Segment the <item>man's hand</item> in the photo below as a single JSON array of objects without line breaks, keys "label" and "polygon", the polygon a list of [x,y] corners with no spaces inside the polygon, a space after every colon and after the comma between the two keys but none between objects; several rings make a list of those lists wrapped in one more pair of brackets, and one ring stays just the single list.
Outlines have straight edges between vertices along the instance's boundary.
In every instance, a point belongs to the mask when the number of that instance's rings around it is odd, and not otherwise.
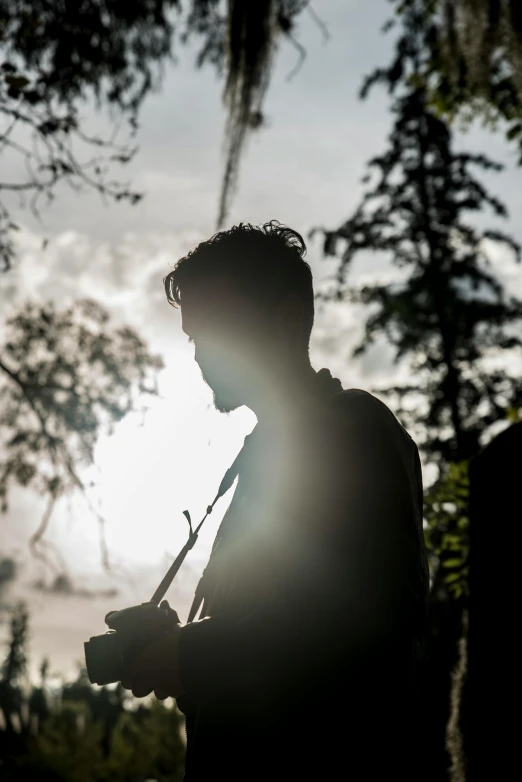
[{"label": "man's hand", "polygon": [[168,697],[178,697],[182,691],[178,669],[179,625],[168,634],[150,643],[128,667],[121,683],[124,688],[132,690],[133,695],[138,698],[145,697],[153,691],[158,699],[163,700]]}]

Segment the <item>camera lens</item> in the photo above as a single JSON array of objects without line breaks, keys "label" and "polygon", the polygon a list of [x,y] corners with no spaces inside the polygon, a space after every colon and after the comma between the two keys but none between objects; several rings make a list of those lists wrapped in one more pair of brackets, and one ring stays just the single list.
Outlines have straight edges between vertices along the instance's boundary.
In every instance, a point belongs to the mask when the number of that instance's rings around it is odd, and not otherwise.
[{"label": "camera lens", "polygon": [[123,672],[123,661],[120,640],[118,633],[114,631],[109,631],[106,633],[93,637],[88,641],[84,643],[86,666],[89,679],[91,683],[101,685],[117,682],[121,680]]}]

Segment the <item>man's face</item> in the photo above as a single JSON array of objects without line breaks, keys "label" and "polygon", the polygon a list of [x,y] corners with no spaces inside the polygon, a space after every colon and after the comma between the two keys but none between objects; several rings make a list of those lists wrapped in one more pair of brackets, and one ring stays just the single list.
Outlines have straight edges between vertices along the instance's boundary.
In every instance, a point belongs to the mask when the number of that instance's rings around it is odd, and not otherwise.
[{"label": "man's face", "polygon": [[203,378],[213,392],[215,408],[222,412],[229,412],[247,403],[250,389],[257,387],[262,379],[266,346],[269,336],[270,324],[251,300],[234,290],[229,281],[213,278],[203,283],[197,282],[197,290],[184,293],[181,308],[183,330],[195,345],[195,359],[200,368]]}]

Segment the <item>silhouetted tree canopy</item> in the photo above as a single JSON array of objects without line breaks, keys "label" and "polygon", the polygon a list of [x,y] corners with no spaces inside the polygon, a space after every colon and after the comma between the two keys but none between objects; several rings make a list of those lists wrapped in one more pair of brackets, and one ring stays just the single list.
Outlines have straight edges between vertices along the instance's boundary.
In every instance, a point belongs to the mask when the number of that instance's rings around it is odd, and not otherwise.
[{"label": "silhouetted tree canopy", "polygon": [[[75,189],[95,188],[104,196],[137,202],[141,195],[130,190],[128,185],[110,179],[110,170],[114,163],[128,163],[135,151],[129,142],[119,145],[112,138],[104,139],[87,134],[79,112],[83,100],[94,95],[99,105],[108,104],[126,117],[135,131],[138,108],[150,90],[159,84],[159,68],[171,54],[173,30],[172,11],[180,6],[177,0],[96,0],[74,3],[37,0],[0,0],[0,141],[2,149],[19,155],[24,164],[24,174],[15,181],[0,180],[0,191],[28,197],[31,208],[37,212],[42,197],[52,200],[57,183],[63,181]],[[11,233],[17,226],[12,223],[7,206],[3,200],[0,204],[0,254],[5,268],[9,268],[15,255]],[[86,161],[78,151],[78,146],[95,148],[96,152]]]},{"label": "silhouetted tree canopy", "polygon": [[32,488],[47,497],[47,508],[40,526],[31,541],[34,547],[40,542],[55,503],[64,494],[74,489],[85,490],[80,470],[92,464],[95,444],[102,431],[111,431],[115,423],[128,413],[137,409],[139,396],[157,394],[156,375],[162,364],[161,358],[150,354],[144,341],[129,327],[112,325],[105,309],[93,301],[83,300],[61,310],[50,304],[30,304],[7,321],[5,337],[0,347],[0,494],[2,510],[6,510],[9,489],[15,484]]},{"label": "silhouetted tree canopy", "polygon": [[[180,7],[179,0],[128,0],[122,3],[115,0],[93,0],[73,4],[64,0],[50,3],[45,0],[3,0],[0,4],[0,18],[2,27],[3,55],[10,60],[32,80],[35,94],[25,92],[24,99],[29,103],[55,100],[66,105],[87,96],[91,90],[97,97],[102,98],[124,110],[136,111],[146,94],[154,84],[155,70],[171,52],[172,36],[174,32],[172,10]],[[11,79],[6,83],[15,90],[18,85]]]},{"label": "silhouetted tree canopy", "polygon": [[[19,155],[25,172],[14,181],[0,180],[0,253],[4,269],[11,267],[15,252],[12,233],[19,227],[11,220],[6,194],[16,195],[38,215],[42,202],[52,201],[57,184],[63,181],[76,191],[94,189],[104,197],[136,203],[144,196],[111,175],[114,165],[129,163],[134,155],[139,111],[145,97],[160,86],[165,63],[174,61],[176,47],[198,38],[197,67],[209,63],[225,78],[224,100],[228,116],[225,143],[225,168],[220,198],[218,225],[225,219],[235,185],[240,159],[247,133],[263,124],[262,106],[279,34],[294,42],[301,60],[305,52],[293,36],[294,19],[308,4],[310,0],[185,0],[85,0],[79,3],[38,0],[0,0],[0,151]],[[123,119],[130,124],[130,133],[122,143],[115,134],[105,139],[87,132],[80,111],[84,100],[94,97],[99,108],[108,106],[115,122]]]},{"label": "silhouetted tree canopy", "polygon": [[27,609],[23,603],[19,603],[12,608],[9,621],[10,635],[7,652],[0,671],[0,708],[3,712],[7,733],[12,733],[14,726],[13,719],[15,715],[20,721],[23,701],[22,688],[27,669],[28,617]]},{"label": "silhouetted tree canopy", "polygon": [[11,637],[7,654],[3,662],[1,670],[2,678],[2,682],[12,685],[19,684],[26,672],[27,664],[28,618],[28,613],[26,607],[22,604],[18,604],[12,611],[10,618],[10,633]]},{"label": "silhouetted tree canopy", "polygon": [[[506,217],[506,209],[498,199],[490,195],[476,177],[472,169],[497,170],[501,168],[485,156],[455,152],[449,125],[432,110],[424,82],[417,78],[430,54],[423,44],[422,20],[413,8],[404,13],[404,31],[397,44],[397,54],[390,69],[378,69],[365,81],[364,94],[374,83],[384,84],[393,96],[391,110],[394,120],[386,151],[369,162],[366,182],[371,183],[356,210],[337,230],[324,232],[324,250],[327,255],[341,254],[336,281],[321,297],[366,304],[369,312],[362,342],[354,349],[354,356],[369,350],[377,338],[385,338],[394,349],[394,361],[409,366],[411,382],[375,390],[390,397],[393,408],[410,431],[415,431],[425,456],[439,467],[439,477],[426,496],[427,539],[431,554],[435,588],[459,597],[467,593],[469,526],[466,509],[468,485],[467,464],[485,442],[493,426],[516,415],[522,404],[522,376],[502,368],[521,347],[522,301],[508,295],[492,270],[492,251],[497,243],[505,246],[519,262],[521,249],[513,239],[497,230],[478,230],[468,218],[489,207],[496,216]],[[352,259],[362,251],[382,252],[401,271],[398,283],[369,283],[357,289],[348,278]],[[394,67],[400,56],[400,79]]]},{"label": "silhouetted tree canopy", "polygon": [[40,685],[31,685],[24,677],[28,655],[27,645],[29,626],[27,609],[21,604],[12,609],[6,657],[1,667],[0,690],[0,710],[4,718],[4,725],[0,725],[0,778],[6,782],[22,779],[45,780],[49,782],[141,782],[148,779],[160,782],[182,782],[185,751],[182,735],[183,716],[174,705],[170,707],[159,701],[138,703],[120,687],[94,687],[90,685],[85,671],[82,667],[73,681],[57,683],[55,673],[50,683],[49,661],[44,659],[40,668]]},{"label": "silhouetted tree canopy", "polygon": [[[500,120],[505,123],[507,140],[517,143],[519,150],[519,164],[522,164],[522,5],[519,0],[393,0],[399,15],[405,16],[412,10],[417,12],[422,31],[422,44],[428,54],[418,75],[425,85],[433,108],[451,120],[457,117],[467,122],[475,116],[481,116],[489,125],[494,125]],[[401,69],[401,56],[399,51],[397,59],[390,70],[395,70],[398,77]]]},{"label": "silhouetted tree canopy", "polygon": [[[488,358],[506,356],[522,347],[520,332],[522,302],[508,294],[491,270],[493,245],[502,244],[520,261],[520,246],[509,236],[497,230],[477,230],[467,217],[489,207],[496,216],[505,217],[508,213],[500,200],[487,192],[472,169],[495,170],[502,168],[485,156],[455,152],[449,125],[432,111],[423,81],[416,78],[430,54],[422,45],[422,30],[413,11],[405,19],[404,33],[397,45],[403,71],[400,79],[388,69],[379,69],[366,80],[364,95],[373,83],[383,83],[393,95],[392,112],[394,123],[386,152],[370,160],[367,181],[372,183],[363,196],[361,204],[339,229],[325,232],[324,252],[341,255],[336,284],[325,296],[368,304],[372,311],[366,322],[364,341],[354,350],[356,355],[369,349],[377,337],[384,335],[395,350],[395,360],[408,359],[413,371],[412,382],[385,390],[397,398],[397,410],[407,425],[423,432],[422,447],[441,466],[467,459],[476,454],[489,427],[522,406],[522,378],[488,366]],[[352,259],[364,250],[385,253],[393,264],[403,270],[403,281],[392,284],[370,284],[357,289],[346,282]]]}]

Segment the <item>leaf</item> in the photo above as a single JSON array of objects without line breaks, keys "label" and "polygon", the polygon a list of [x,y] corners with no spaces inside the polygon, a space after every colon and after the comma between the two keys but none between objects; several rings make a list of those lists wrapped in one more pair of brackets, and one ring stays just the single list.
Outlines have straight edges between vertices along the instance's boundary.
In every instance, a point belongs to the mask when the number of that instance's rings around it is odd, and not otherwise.
[{"label": "leaf", "polygon": [[448,569],[461,567],[463,563],[463,560],[454,558],[452,559],[445,560],[441,563],[443,567]]},{"label": "leaf", "polygon": [[514,407],[509,407],[506,412],[506,419],[512,423],[517,423],[521,420],[522,414],[522,410],[518,408]]},{"label": "leaf", "polygon": [[30,80],[23,76],[19,76],[10,74],[6,74],[4,78],[5,83],[14,88],[20,90],[22,89],[30,83]]},{"label": "leaf", "polygon": [[506,136],[507,140],[511,141],[513,140],[522,134],[522,124],[518,123],[509,128],[507,132],[506,131]]},{"label": "leaf", "polygon": [[451,573],[447,574],[444,580],[447,584],[453,583],[457,581],[462,577],[460,572],[453,572],[455,573]]}]

